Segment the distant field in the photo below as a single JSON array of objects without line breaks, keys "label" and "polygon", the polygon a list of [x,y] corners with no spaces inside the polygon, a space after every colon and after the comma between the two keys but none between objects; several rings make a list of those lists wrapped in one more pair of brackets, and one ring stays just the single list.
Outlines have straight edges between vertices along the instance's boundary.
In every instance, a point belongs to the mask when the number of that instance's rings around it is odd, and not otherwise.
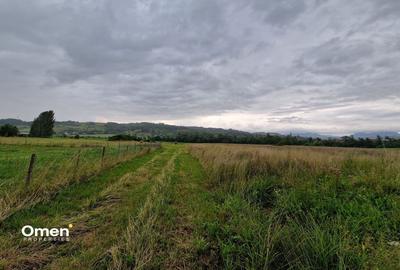
[{"label": "distant field", "polygon": [[[105,269],[399,269],[400,263],[400,150],[357,149],[208,144],[148,144],[110,142],[96,139],[64,139],[0,138],[0,269]],[[38,227],[64,227],[72,223],[70,242],[25,242],[19,230],[26,224]],[[25,179],[31,153],[37,154],[31,185],[26,186]],[[102,161],[103,145],[106,150]]]},{"label": "distant field", "polygon": [[134,143],[125,142],[121,144],[117,142],[110,142],[98,140],[86,140],[64,139],[58,138],[52,139],[22,138],[0,138],[0,184],[4,186],[7,183],[12,183],[14,187],[16,181],[23,179],[26,174],[30,160],[31,154],[35,153],[37,157],[35,164],[34,172],[39,178],[44,176],[40,175],[45,171],[49,173],[60,173],[58,169],[65,165],[80,154],[80,162],[99,163],[102,153],[102,147],[106,145],[106,158],[111,159],[127,152],[126,146],[131,145],[129,152],[136,150]]}]

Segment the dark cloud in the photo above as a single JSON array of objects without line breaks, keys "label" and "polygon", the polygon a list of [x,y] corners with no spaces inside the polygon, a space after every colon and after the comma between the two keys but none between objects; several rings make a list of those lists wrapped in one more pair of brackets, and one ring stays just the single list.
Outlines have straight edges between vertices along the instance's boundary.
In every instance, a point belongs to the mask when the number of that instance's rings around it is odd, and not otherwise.
[{"label": "dark cloud", "polygon": [[299,15],[304,12],[306,8],[306,3],[302,0],[297,0],[271,1],[255,1],[254,6],[255,10],[261,10],[265,12],[265,22],[271,25],[278,26],[285,26],[296,20]]},{"label": "dark cloud", "polygon": [[113,121],[165,121],[169,123],[228,127],[262,131],[273,131],[297,129],[339,133],[351,132],[356,129],[400,129],[400,98],[398,74],[400,70],[400,39],[399,0],[361,0],[351,1],[287,0],[283,1],[261,0],[216,1],[212,0],[162,0],[111,1],[107,0],[40,0],[36,1],[2,0],[0,6],[0,117],[17,117],[29,119],[42,110],[55,108],[58,119]]}]

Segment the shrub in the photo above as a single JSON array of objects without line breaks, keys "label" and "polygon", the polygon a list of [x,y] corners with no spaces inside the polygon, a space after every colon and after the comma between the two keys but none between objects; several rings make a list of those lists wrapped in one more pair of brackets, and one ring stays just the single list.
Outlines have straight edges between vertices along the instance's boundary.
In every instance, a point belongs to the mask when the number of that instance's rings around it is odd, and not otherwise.
[{"label": "shrub", "polygon": [[141,140],[139,139],[134,135],[118,134],[120,135],[115,135],[108,138],[109,141],[137,141]]},{"label": "shrub", "polygon": [[8,124],[6,124],[0,127],[0,136],[9,137],[11,137],[18,136],[19,132],[18,128],[16,126]]}]

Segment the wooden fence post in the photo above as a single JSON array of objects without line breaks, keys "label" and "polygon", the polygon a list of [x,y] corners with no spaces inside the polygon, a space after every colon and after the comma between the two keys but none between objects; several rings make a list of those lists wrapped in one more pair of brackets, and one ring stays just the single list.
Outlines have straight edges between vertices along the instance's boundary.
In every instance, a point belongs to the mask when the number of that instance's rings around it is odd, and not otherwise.
[{"label": "wooden fence post", "polygon": [[78,150],[76,162],[75,164],[74,177],[75,179],[78,169],[79,169],[79,165],[80,161],[81,150]]},{"label": "wooden fence post", "polygon": [[32,178],[32,174],[34,166],[34,165],[36,158],[36,154],[33,153],[31,156],[29,166],[27,175],[26,180],[26,186],[29,186],[30,183]]},{"label": "wooden fence post", "polygon": [[106,147],[104,145],[102,149],[101,165],[103,168],[104,161],[105,151]]},{"label": "wooden fence post", "polygon": [[81,158],[81,149],[80,151],[79,149],[78,154],[76,158],[75,168],[75,172],[78,170],[79,166],[79,162]]}]

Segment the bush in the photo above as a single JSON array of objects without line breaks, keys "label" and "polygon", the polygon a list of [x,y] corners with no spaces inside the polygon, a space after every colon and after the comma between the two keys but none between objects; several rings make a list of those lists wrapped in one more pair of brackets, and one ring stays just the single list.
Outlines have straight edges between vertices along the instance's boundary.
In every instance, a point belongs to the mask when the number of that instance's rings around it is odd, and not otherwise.
[{"label": "bush", "polygon": [[134,135],[130,135],[120,134],[118,135],[112,136],[107,139],[110,141],[138,141],[141,139],[139,139]]},{"label": "bush", "polygon": [[17,136],[18,136],[19,132],[18,128],[16,126],[8,124],[6,124],[0,127],[0,136],[10,137]]}]

